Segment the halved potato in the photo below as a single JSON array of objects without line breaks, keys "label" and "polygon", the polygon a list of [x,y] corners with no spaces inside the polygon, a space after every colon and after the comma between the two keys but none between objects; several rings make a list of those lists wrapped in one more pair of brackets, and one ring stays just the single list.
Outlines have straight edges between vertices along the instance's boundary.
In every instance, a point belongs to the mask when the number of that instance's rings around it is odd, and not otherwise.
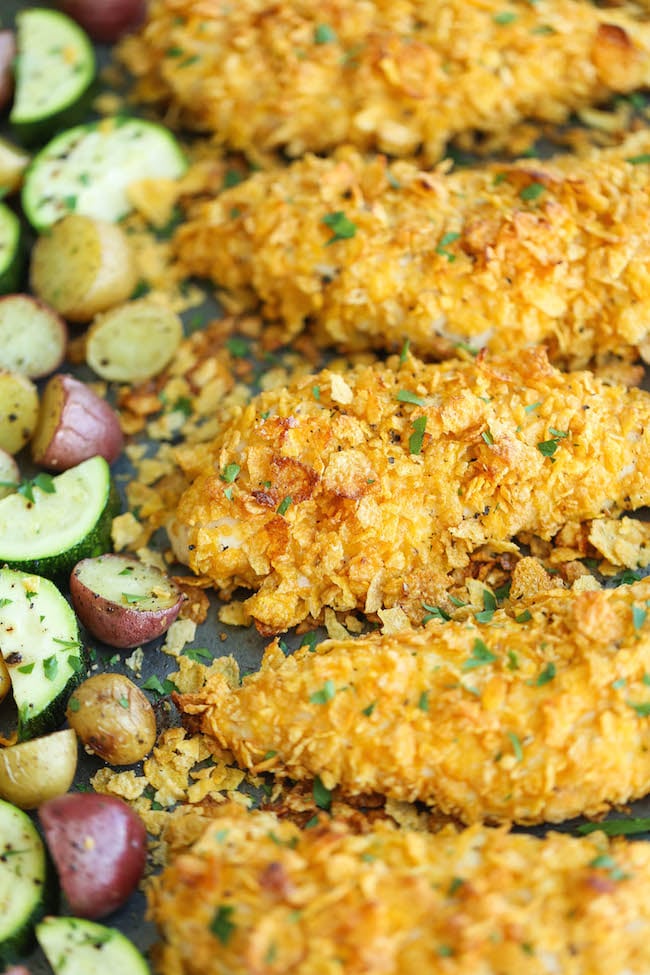
[{"label": "halved potato", "polygon": [[177,617],[185,596],[178,586],[156,567],[147,565],[129,556],[118,554],[106,554],[95,558],[84,559],[74,567],[70,581],[70,594],[75,611],[83,624],[96,638],[115,648],[132,648],[151,641],[163,634]]},{"label": "halved potato", "polygon": [[33,379],[41,378],[54,372],[64,360],[67,342],[67,327],[60,315],[44,303],[24,294],[10,294],[0,299],[0,367],[26,376]]},{"label": "halved potato", "polygon": [[40,236],[32,251],[30,278],[33,291],[69,320],[75,322],[88,322],[97,314],[126,301],[134,291],[138,278],[134,255],[127,236],[119,226],[79,214],[70,214],[54,225],[48,235]]},{"label": "halved potato", "polygon": [[11,371],[0,371],[0,448],[10,454],[17,454],[31,438],[37,423],[39,408],[39,402],[37,389],[33,382],[27,377]]},{"label": "halved potato", "polygon": [[30,161],[30,156],[22,149],[4,138],[0,138],[0,197],[16,192],[22,184],[23,176]]},{"label": "halved potato", "polygon": [[146,298],[130,302],[99,316],[93,323],[87,335],[86,348],[87,364],[103,379],[119,382],[139,382],[155,376],[165,368],[175,355],[183,335],[181,319],[172,311]]},{"label": "halved potato", "polygon": [[32,458],[37,464],[51,470],[64,471],[96,455],[104,457],[109,464],[116,460],[123,446],[123,436],[117,416],[109,404],[84,383],[67,374],[58,374],[50,379],[43,392],[37,425],[31,443]]},{"label": "halved potato", "polygon": [[0,449],[0,500],[5,497],[14,492],[20,483],[20,474],[18,466],[12,456],[6,451]]},{"label": "halved potato", "polygon": [[95,754],[111,765],[129,765],[141,761],[149,754],[156,741],[156,721],[152,706],[141,690],[126,676],[116,673],[98,673],[83,681],[75,690],[69,699],[66,715],[68,722],[86,749]]},{"label": "halved potato", "polygon": [[10,802],[22,809],[34,809],[47,800],[66,793],[71,787],[77,767],[78,753],[77,737],[73,729],[69,728],[43,737],[34,739],[0,749],[0,798]]},{"label": "halved potato", "polygon": [[9,30],[0,30],[0,110],[4,109],[10,102],[14,88],[14,76],[13,72],[16,55],[16,40],[13,31]]}]

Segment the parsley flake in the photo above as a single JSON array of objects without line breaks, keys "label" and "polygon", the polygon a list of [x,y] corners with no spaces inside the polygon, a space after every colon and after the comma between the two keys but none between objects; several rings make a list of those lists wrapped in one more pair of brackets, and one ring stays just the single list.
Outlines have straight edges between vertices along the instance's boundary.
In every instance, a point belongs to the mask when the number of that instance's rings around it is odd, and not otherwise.
[{"label": "parsley flake", "polygon": [[43,660],[43,668],[45,676],[50,681],[54,680],[58,672],[59,661],[55,655],[53,655]]},{"label": "parsley flake", "polygon": [[637,155],[630,157],[628,157],[625,161],[633,165],[647,164],[650,163],[650,153],[645,153]]},{"label": "parsley flake", "polygon": [[520,763],[523,759],[523,750],[521,742],[518,736],[513,732],[508,732],[508,737],[512,745],[515,758]]},{"label": "parsley flake", "polygon": [[279,505],[277,509],[277,513],[282,516],[284,516],[288,510],[292,503],[292,496],[286,496]]},{"label": "parsley flake", "polygon": [[429,690],[423,690],[420,695],[417,706],[420,711],[428,712],[429,708]]},{"label": "parsley flake", "polygon": [[409,451],[411,455],[419,455],[422,449],[427,422],[427,415],[422,415],[413,420],[413,432],[409,438]]},{"label": "parsley flake", "polygon": [[632,617],[634,630],[637,631],[642,628],[646,620],[647,614],[647,610],[634,604],[632,607]]},{"label": "parsley flake", "polygon": [[530,621],[532,615],[528,609],[526,609],[520,614],[515,617],[515,621],[520,624]]},{"label": "parsley flake", "polygon": [[317,24],[314,30],[314,43],[320,45],[334,43],[339,39],[336,32],[329,24]]},{"label": "parsley flake", "polygon": [[241,471],[241,467],[236,463],[229,463],[223,470],[220,475],[221,480],[227,483],[233,483]]},{"label": "parsley flake", "polygon": [[475,669],[491,663],[497,660],[497,656],[491,652],[484,642],[480,638],[476,638],[473,645],[471,657],[464,661],[462,667],[464,671]]},{"label": "parsley flake", "polygon": [[512,23],[517,20],[517,16],[514,12],[508,11],[502,11],[497,13],[493,16],[493,20],[496,24],[501,25],[508,25]]},{"label": "parsley flake", "polygon": [[321,705],[329,702],[335,697],[336,689],[334,682],[331,680],[327,680],[322,688],[310,695],[309,701],[312,703]]},{"label": "parsley flake", "polygon": [[626,703],[637,713],[639,717],[650,717],[650,702],[634,703],[628,700]]},{"label": "parsley flake", "polygon": [[577,827],[577,832],[583,836],[596,831],[601,831],[610,836],[633,835],[650,831],[650,818],[645,818],[616,819],[603,822],[594,822],[582,824]]},{"label": "parsley flake", "polygon": [[439,255],[444,256],[450,263],[456,261],[456,255],[448,250],[448,246],[460,238],[460,233],[456,232],[446,232],[441,238],[434,251]]},{"label": "parsley flake", "polygon": [[492,433],[489,428],[482,432],[481,436],[485,443],[489,445],[493,445],[495,441]]},{"label": "parsley flake", "polygon": [[397,400],[400,402],[424,407],[426,404],[425,400],[421,397],[409,390],[402,389],[397,392]]},{"label": "parsley flake", "polygon": [[325,243],[328,245],[340,240],[350,239],[354,237],[357,229],[355,224],[347,217],[343,211],[337,211],[325,215],[321,222],[333,231],[333,236]]},{"label": "parsley flake", "polygon": [[205,661],[213,661],[213,656],[210,650],[206,648],[185,648],[182,654],[192,661],[198,663]]},{"label": "parsley flake", "polygon": [[328,811],[331,807],[332,795],[331,790],[327,789],[322,782],[319,776],[316,776],[313,787],[313,796],[315,804],[321,809]]},{"label": "parsley flake", "polygon": [[221,905],[217,908],[210,925],[210,931],[223,945],[227,945],[236,927],[235,923],[231,919],[235,909],[229,905]]},{"label": "parsley flake", "polygon": [[540,673],[535,681],[530,683],[536,686],[542,686],[553,680],[556,675],[556,668],[554,662],[549,662]]},{"label": "parsley flake", "polygon": [[451,618],[449,614],[444,611],[441,607],[429,605],[425,603],[422,603],[422,607],[428,611],[422,620],[422,625],[424,625],[432,619],[439,619],[444,622],[449,621]]},{"label": "parsley flake", "polygon": [[545,191],[545,187],[542,183],[536,182],[532,182],[520,190],[519,196],[523,201],[532,202],[537,200]]},{"label": "parsley flake", "polygon": [[374,701],[361,711],[365,716],[370,717],[374,711],[376,707],[376,701]]}]

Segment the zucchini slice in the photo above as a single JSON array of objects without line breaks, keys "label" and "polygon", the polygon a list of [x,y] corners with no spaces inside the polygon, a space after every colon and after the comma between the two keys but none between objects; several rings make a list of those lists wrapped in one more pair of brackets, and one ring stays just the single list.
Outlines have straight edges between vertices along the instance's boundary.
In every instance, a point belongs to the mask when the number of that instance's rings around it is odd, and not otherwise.
[{"label": "zucchini slice", "polygon": [[119,510],[119,499],[111,478],[108,464],[103,457],[96,456],[50,479],[46,490],[33,483],[29,492],[11,494],[0,501],[0,564],[57,580],[67,580],[74,565],[83,558],[103,554],[111,549],[111,521]]},{"label": "zucchini slice", "polygon": [[23,209],[31,224],[38,230],[47,228],[67,214],[73,212],[113,223],[125,216],[132,208],[127,192],[128,185],[140,179],[178,179],[187,169],[186,159],[173,135],[160,125],[139,119],[115,117],[73,128],[55,137],[33,160],[25,176],[22,194]]},{"label": "zucchini slice", "polygon": [[53,909],[56,887],[42,842],[34,825],[26,814],[7,802],[0,801],[0,965],[9,964],[28,951],[34,939],[34,926],[47,910]]},{"label": "zucchini slice", "polygon": [[150,970],[145,960],[132,943],[119,931],[91,921],[68,917],[46,917],[36,928],[37,939],[56,975],[113,975],[118,972],[122,975],[149,975]]},{"label": "zucchini slice", "polygon": [[0,204],[0,295],[8,294],[17,290],[21,276],[23,252],[21,244],[21,232],[20,223],[16,215],[5,204]]},{"label": "zucchini slice", "polygon": [[41,8],[26,9],[16,15],[18,54],[16,68],[15,94],[10,121],[19,139],[28,144],[37,143],[75,120],[74,116],[85,108],[84,96],[89,90],[96,74],[96,63],[93,47],[87,35],[73,20],[58,11]]},{"label": "zucchini slice", "polygon": [[0,573],[0,651],[9,672],[14,699],[18,710],[18,738],[22,741],[43,735],[56,729],[63,720],[69,696],[86,672],[86,654],[81,642],[76,617],[67,601],[49,580],[35,575],[3,568]]}]

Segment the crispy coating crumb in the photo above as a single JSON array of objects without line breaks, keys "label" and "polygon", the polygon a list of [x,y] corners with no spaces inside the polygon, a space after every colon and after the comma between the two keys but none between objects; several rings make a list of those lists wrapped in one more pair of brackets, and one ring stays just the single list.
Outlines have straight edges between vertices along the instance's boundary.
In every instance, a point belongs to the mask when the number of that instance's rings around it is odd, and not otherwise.
[{"label": "crispy coating crumb", "polygon": [[148,889],[149,909],[162,937],[153,954],[161,975],[353,975],[407,975],[443,972],[453,975],[484,973],[619,975],[624,972],[640,975],[650,967],[650,911],[647,893],[650,848],[646,843],[610,842],[601,832],[582,839],[556,833],[541,838],[476,827],[458,833],[450,828],[433,836],[377,821],[369,832],[358,834],[343,822],[333,822],[302,830],[271,815],[225,805],[190,852],[178,857]]},{"label": "crispy coating crumb", "polygon": [[342,380],[353,396],[344,403],[331,393],[335,374],[326,370],[283,389],[260,395],[238,414],[214,442],[178,452],[191,485],[179,501],[174,532],[176,554],[227,598],[239,585],[255,590],[234,615],[249,614],[264,634],[279,633],[307,618],[320,619],[325,607],[344,613],[356,609],[370,613],[399,606],[416,624],[424,617],[423,603],[443,604],[448,610],[452,571],[467,572],[472,553],[494,544],[496,549],[524,531],[549,540],[564,526],[646,504],[650,499],[650,396],[642,391],[603,383],[587,372],[565,375],[550,367],[542,351],[528,351],[515,358],[424,365],[413,358],[346,371]]},{"label": "crispy coating crumb", "polygon": [[603,101],[613,92],[625,93],[650,82],[650,26],[633,16],[634,7],[606,11],[577,0],[545,0],[543,7],[520,3],[511,13],[500,0],[379,0],[350,3],[346,0],[326,0],[318,5],[302,0],[284,0],[269,6],[259,0],[238,0],[225,14],[215,0],[152,0],[143,31],[121,44],[121,58],[137,79],[136,98],[169,104],[168,122],[212,134],[215,142],[244,152],[252,159],[262,163],[279,150],[292,157],[311,150],[323,153],[344,142],[401,156],[418,155],[432,163],[442,156],[446,143],[456,135],[477,130],[502,140],[527,116],[560,124],[575,110]]},{"label": "crispy coating crumb", "polygon": [[381,159],[366,160],[354,150],[341,149],[330,159],[309,156],[284,169],[259,173],[195,210],[177,233],[176,246],[181,271],[211,278],[245,308],[260,305],[266,318],[278,323],[272,335],[285,342],[311,321],[318,342],[354,350],[377,348],[399,351],[407,337],[414,351],[426,357],[449,357],[463,344],[500,353],[539,344],[547,344],[552,360],[580,369],[596,358],[648,356],[650,246],[646,229],[650,216],[650,168],[642,163],[650,149],[650,139],[646,129],[615,148],[597,151],[583,159],[565,156],[447,172],[448,165],[427,173],[406,162],[389,166]]},{"label": "crispy coating crumb", "polygon": [[216,675],[198,694],[179,697],[178,704],[192,725],[231,750],[243,768],[263,768],[297,780],[319,778],[328,789],[340,786],[344,794],[378,793],[404,801],[422,800],[466,822],[557,822],[580,814],[599,815],[611,806],[644,796],[650,789],[650,691],[650,622],[647,611],[650,580],[616,589],[580,592],[554,589],[512,603],[510,614],[496,610],[489,623],[432,621],[425,628],[321,643],[314,652],[303,649],[286,659],[275,642],[268,648],[260,672],[245,678],[238,689]]}]

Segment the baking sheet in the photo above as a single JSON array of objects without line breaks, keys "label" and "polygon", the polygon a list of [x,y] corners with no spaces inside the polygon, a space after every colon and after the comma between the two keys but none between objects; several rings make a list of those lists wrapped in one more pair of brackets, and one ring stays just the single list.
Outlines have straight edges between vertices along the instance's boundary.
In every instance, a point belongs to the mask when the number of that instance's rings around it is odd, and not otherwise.
[{"label": "baking sheet", "polygon": [[[198,627],[194,646],[208,648],[216,657],[231,654],[237,659],[241,671],[250,671],[258,668],[265,642],[255,631],[229,627],[219,622],[217,616],[219,601],[212,596],[210,610],[206,622]],[[152,926],[144,920],[145,903],[143,894],[137,892],[125,907],[103,922],[122,931],[145,953],[155,937]],[[161,641],[147,645],[140,683],[155,675],[162,680],[176,667],[173,659],[157,651]],[[124,673],[133,680],[134,674],[121,663],[127,653],[118,658],[115,651],[89,639],[86,644],[96,650],[96,664],[101,669]],[[80,758],[75,787],[81,789],[86,788],[90,778],[103,763],[80,750]],[[16,12],[31,7],[49,5],[23,2],[16,0],[1,0],[0,19],[2,26],[11,26]],[[25,961],[33,975],[50,975],[51,969],[37,948]],[[122,491],[133,473],[126,458],[121,458],[113,467],[117,483]],[[0,708],[0,732],[9,730],[14,720],[10,704]],[[629,808],[635,816],[650,816],[650,798],[636,803]],[[26,455],[18,458],[23,476],[32,474],[29,459]],[[74,372],[81,378],[91,378],[89,371],[64,365],[63,370]],[[106,47],[97,47],[100,64],[108,62],[109,53]],[[301,642],[300,638],[290,635],[285,638],[288,648],[293,649]],[[573,831],[577,823],[571,822],[558,827],[565,831]],[[217,305],[209,304],[206,310],[213,315]],[[197,308],[188,313],[188,319],[196,315]],[[531,832],[543,832],[542,827]]]}]

